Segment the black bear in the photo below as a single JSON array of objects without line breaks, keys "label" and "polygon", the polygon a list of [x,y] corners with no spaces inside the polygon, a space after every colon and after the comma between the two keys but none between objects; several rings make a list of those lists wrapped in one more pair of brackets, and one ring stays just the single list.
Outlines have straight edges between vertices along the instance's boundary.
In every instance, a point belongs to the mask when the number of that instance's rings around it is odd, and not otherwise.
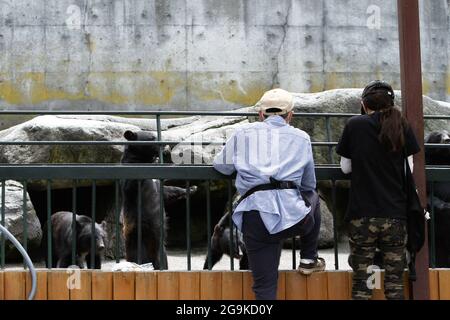
[{"label": "black bear", "polygon": [[[83,268],[86,261],[88,269],[91,265],[91,242],[93,237],[95,242],[95,252],[94,269],[101,269],[101,256],[105,247],[105,220],[101,224],[95,223],[95,230],[92,232],[92,218],[82,215],[75,215],[76,219],[75,229],[76,231],[76,254],[75,258],[76,264],[79,268]],[[52,215],[51,219],[52,233],[52,268],[66,268],[72,265],[72,253],[73,235],[72,230],[73,212],[61,211]],[[48,262],[47,232],[49,223],[47,222],[44,227],[43,233],[42,248],[46,263],[47,268],[49,267]]]},{"label": "black bear", "polygon": [[[247,254],[242,233],[237,228],[233,227],[233,235],[230,233],[230,213],[227,211],[215,226],[211,240],[211,269],[222,257],[224,253],[231,257],[230,249],[231,237],[232,235],[233,253],[233,257],[239,260],[239,270],[248,270],[249,268]],[[203,268],[205,270],[209,268],[209,263],[208,256],[207,254]]]},{"label": "black bear", "polygon": [[[450,267],[450,238],[449,234],[450,226],[450,181],[446,181],[442,182],[434,182],[433,187],[433,199],[431,199],[431,185],[429,182],[427,187],[429,210],[431,213],[431,200],[433,200],[435,223],[434,222],[435,230],[436,258],[436,267]],[[450,146],[447,148],[427,148],[425,155],[427,165],[442,166],[450,166]],[[450,144],[450,138],[448,131],[441,131],[439,132],[433,132],[428,135],[425,140],[426,143],[439,144]]]},{"label": "black bear", "polygon": [[[163,219],[161,222],[160,209],[160,185],[158,180],[148,179],[141,180],[141,203],[142,207],[141,218],[141,240],[140,261],[138,261],[138,238],[139,234],[138,225],[138,187],[139,181],[135,180],[125,180],[122,184],[122,212],[124,225],[123,230],[125,242],[126,260],[131,262],[142,263],[142,264],[152,262],[154,269],[167,269],[167,255],[165,251],[165,244],[161,244],[161,225],[163,225],[164,239],[166,239],[166,229],[167,221],[163,207]],[[158,160],[159,152],[159,146],[155,145],[126,145],[121,161],[122,164],[138,163],[154,163]],[[165,205],[178,200],[186,196],[186,189],[173,186],[164,186],[163,196]],[[156,137],[151,131],[126,131],[123,136],[129,141],[155,141]],[[190,192],[193,193],[197,190],[196,186],[190,187]],[[162,256],[163,260],[159,260]]]}]

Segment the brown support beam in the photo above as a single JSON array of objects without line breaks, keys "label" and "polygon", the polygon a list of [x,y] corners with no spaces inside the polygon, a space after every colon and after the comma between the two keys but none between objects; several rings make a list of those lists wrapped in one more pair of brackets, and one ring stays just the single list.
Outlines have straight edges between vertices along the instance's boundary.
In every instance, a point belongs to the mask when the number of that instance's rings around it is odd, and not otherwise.
[{"label": "brown support beam", "polygon": [[[398,17],[400,49],[401,81],[403,111],[411,126],[418,140],[419,144],[423,146],[424,134],[422,83],[420,36],[419,7],[418,0],[398,0]],[[412,283],[412,297],[416,300],[429,299],[429,257],[427,235],[423,249],[417,254],[416,261],[417,281]],[[424,151],[423,147],[421,152],[414,157],[414,175],[415,181],[419,190],[420,198],[424,207],[426,204],[426,185]]]}]

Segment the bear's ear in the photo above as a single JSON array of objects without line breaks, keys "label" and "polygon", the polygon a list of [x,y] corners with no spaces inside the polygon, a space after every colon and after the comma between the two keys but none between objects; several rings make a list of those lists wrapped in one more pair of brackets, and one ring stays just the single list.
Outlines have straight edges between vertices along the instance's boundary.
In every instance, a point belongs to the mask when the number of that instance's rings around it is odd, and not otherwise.
[{"label": "bear's ear", "polygon": [[126,131],[125,131],[124,135],[125,139],[127,139],[129,141],[136,141],[137,139],[137,134],[135,132],[128,130]]},{"label": "bear's ear", "polygon": [[107,224],[106,220],[103,220],[100,225],[103,230],[105,231],[107,226]]}]

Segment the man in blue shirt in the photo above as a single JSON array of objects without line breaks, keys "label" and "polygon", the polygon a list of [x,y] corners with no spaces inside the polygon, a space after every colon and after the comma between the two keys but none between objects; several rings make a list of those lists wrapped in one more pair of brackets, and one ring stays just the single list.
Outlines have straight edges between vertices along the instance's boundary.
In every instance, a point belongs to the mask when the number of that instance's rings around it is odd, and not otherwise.
[{"label": "man in blue shirt", "polygon": [[307,133],[289,125],[293,114],[293,95],[283,89],[274,89],[265,93],[256,106],[261,121],[238,128],[214,160],[214,168],[223,174],[230,175],[237,171],[236,187],[242,198],[233,213],[233,222],[242,231],[254,282],[253,289],[257,299],[276,299],[279,263],[283,240],[298,235],[301,239],[299,271],[304,274],[325,270],[325,260],[318,258],[317,249],[321,219],[318,194],[315,190],[316,182],[313,157],[310,139]]}]

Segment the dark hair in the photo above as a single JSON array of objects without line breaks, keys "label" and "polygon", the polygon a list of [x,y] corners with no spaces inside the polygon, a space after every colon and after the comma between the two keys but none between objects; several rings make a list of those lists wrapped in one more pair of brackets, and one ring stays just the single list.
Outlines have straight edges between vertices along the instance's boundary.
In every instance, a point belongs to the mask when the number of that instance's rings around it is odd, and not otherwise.
[{"label": "dark hair", "polygon": [[[278,116],[280,116],[284,119],[286,119],[289,113],[290,112],[280,115]],[[264,119],[266,119],[273,114],[264,114]]]},{"label": "dark hair", "polygon": [[365,106],[375,111],[380,111],[380,132],[378,137],[383,146],[389,151],[395,152],[401,150],[405,144],[405,138],[404,131],[407,126],[407,122],[400,111],[400,110],[395,107],[393,98],[389,95],[387,91],[380,88],[366,95],[362,100]]}]

